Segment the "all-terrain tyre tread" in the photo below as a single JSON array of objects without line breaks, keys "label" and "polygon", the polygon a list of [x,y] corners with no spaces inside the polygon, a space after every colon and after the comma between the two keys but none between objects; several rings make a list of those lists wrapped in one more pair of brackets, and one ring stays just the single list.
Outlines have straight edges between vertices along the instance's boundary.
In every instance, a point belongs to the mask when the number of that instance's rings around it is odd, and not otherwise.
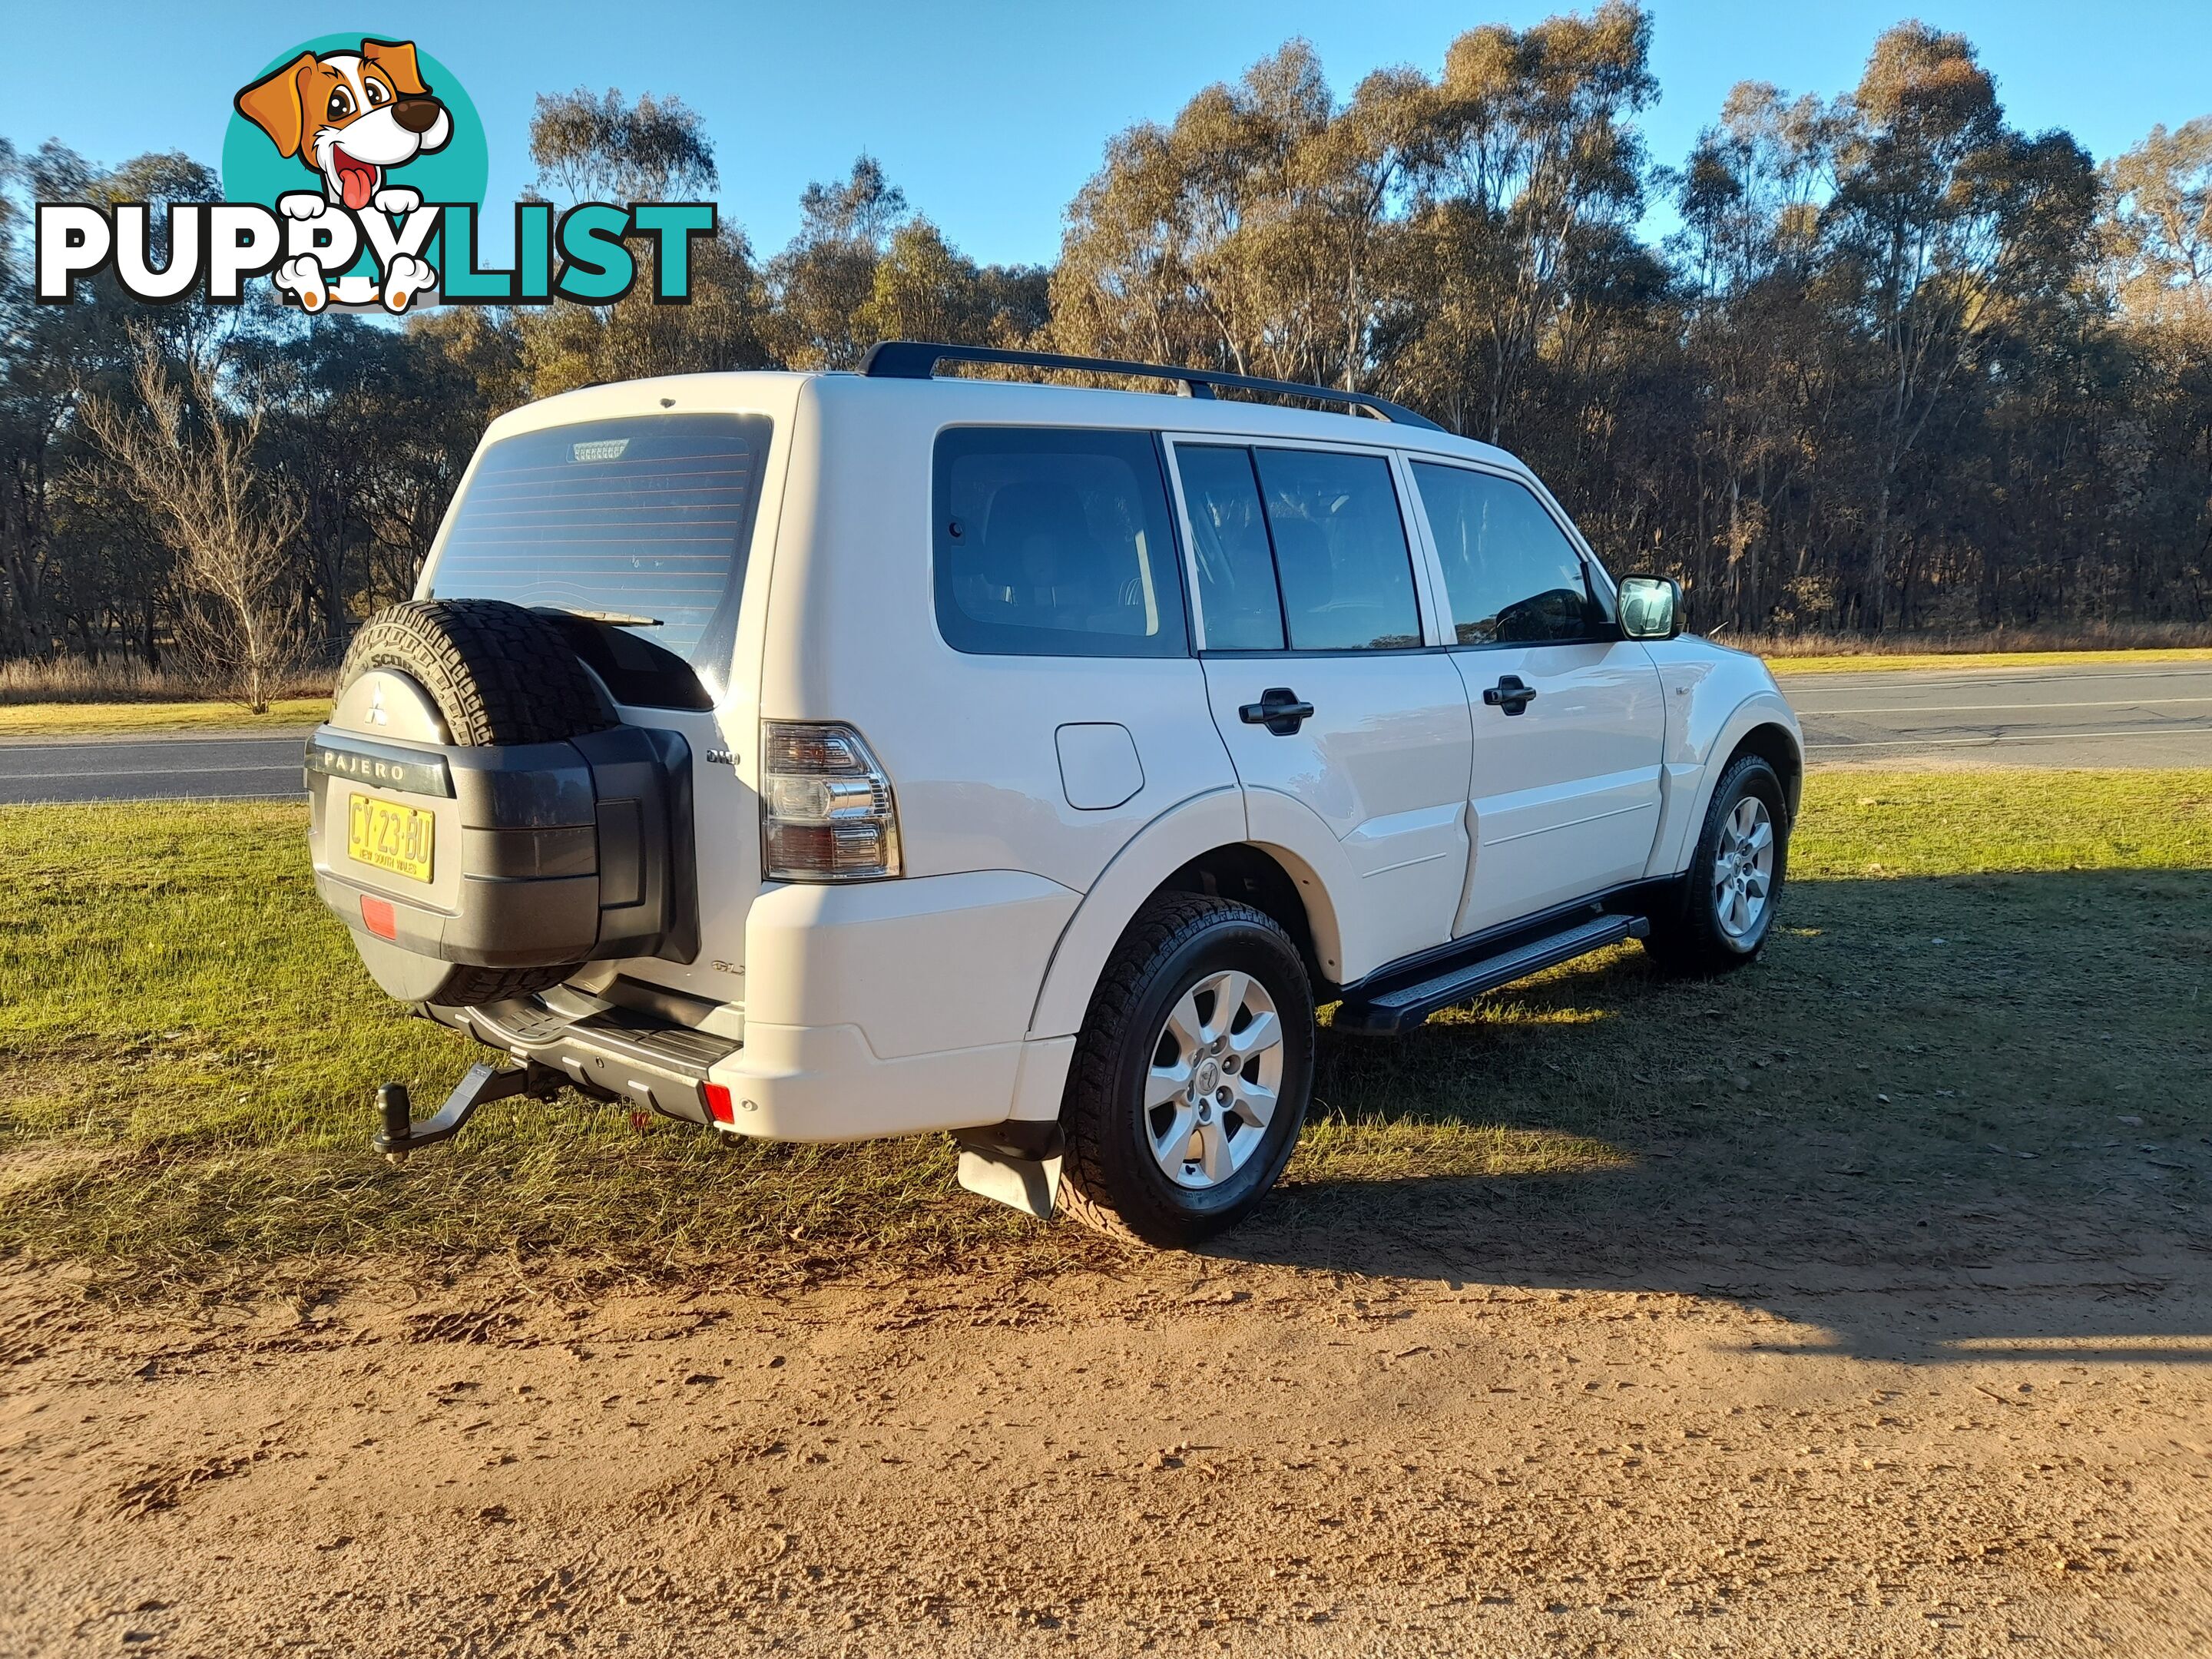
[{"label": "all-terrain tyre tread", "polygon": [[1061,1182],[1055,1206],[1069,1218],[1105,1236],[1133,1244],[1147,1243],[1109,1200],[1103,1133],[1109,1126],[1087,1104],[1111,1091],[1119,1048],[1129,1018],[1162,963],[1194,937],[1224,919],[1233,918],[1278,936],[1292,963],[1300,962],[1294,945],[1281,926],[1261,910],[1237,901],[1206,895],[1172,894],[1157,897],[1141,911],[1117,945],[1093,994],[1070,1066],[1060,1119],[1065,1143]]},{"label": "all-terrain tyre tread", "polygon": [[339,693],[362,674],[379,668],[404,673],[422,685],[445,717],[454,744],[467,746],[553,742],[614,727],[618,719],[593,678],[548,620],[507,601],[461,599],[407,601],[390,607],[363,624],[346,653],[337,679]]}]

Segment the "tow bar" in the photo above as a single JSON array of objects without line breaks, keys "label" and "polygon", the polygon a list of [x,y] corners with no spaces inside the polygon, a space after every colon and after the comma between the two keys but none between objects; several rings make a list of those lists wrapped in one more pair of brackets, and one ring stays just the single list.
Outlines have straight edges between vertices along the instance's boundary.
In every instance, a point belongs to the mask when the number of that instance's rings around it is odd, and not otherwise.
[{"label": "tow bar", "polygon": [[421,1123],[411,1121],[411,1103],[406,1085],[396,1082],[380,1085],[377,1093],[383,1128],[373,1137],[372,1146],[395,1165],[404,1164],[410,1152],[452,1138],[483,1103],[524,1094],[542,1100],[551,1099],[568,1080],[562,1072],[533,1060],[520,1067],[501,1069],[487,1063],[474,1064],[434,1116]]}]

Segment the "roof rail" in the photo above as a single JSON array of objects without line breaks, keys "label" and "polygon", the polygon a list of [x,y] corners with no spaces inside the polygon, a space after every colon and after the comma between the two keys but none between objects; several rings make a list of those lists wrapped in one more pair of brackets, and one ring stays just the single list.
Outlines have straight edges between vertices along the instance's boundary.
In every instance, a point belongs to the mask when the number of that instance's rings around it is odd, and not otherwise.
[{"label": "roof rail", "polygon": [[1178,382],[1185,396],[1212,398],[1215,386],[1344,403],[1385,421],[1437,431],[1446,430],[1437,423],[1397,404],[1368,393],[1239,374],[1124,361],[998,348],[902,340],[878,342],[863,359],[859,372],[868,378],[933,379],[939,363],[945,361],[984,363],[1152,378]]}]

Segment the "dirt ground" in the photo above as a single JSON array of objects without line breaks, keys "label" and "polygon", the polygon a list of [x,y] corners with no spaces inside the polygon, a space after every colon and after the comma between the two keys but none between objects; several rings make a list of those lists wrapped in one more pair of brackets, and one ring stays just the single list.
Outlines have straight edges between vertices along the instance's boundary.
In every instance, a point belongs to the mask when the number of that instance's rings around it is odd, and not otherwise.
[{"label": "dirt ground", "polygon": [[1984,1196],[1869,1226],[1850,1201],[1808,1189],[1762,1224],[1656,1215],[1609,1237],[1498,1183],[1434,1183],[1383,1208],[1286,1197],[1223,1255],[1091,1255],[928,1281],[888,1271],[733,1296],[708,1285],[592,1293],[538,1270],[481,1271],[435,1290],[350,1290],[117,1314],[22,1267],[0,1279],[0,1476],[9,1543],[0,1565],[0,1652],[327,1654],[1236,1652],[1279,1654],[2204,1654],[2212,1639],[2212,1259],[2116,1196],[2061,1218]]}]

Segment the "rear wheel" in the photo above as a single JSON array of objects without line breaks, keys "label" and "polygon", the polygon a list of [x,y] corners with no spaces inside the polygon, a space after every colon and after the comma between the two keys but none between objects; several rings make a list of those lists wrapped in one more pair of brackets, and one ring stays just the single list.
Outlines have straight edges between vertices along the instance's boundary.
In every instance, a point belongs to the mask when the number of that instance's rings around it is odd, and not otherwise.
[{"label": "rear wheel", "polygon": [[1672,971],[1716,975],[1755,959],[1768,937],[1785,872],[1789,828],[1785,792],[1771,764],[1760,756],[1745,754],[1730,764],[1715,791],[1687,872],[1680,910],[1672,917],[1656,917],[1645,947]]},{"label": "rear wheel", "polygon": [[1072,1067],[1060,1117],[1067,1144],[1061,1199],[1070,1214],[1106,1231],[1164,1246],[1189,1245],[1242,1219],[1273,1186],[1296,1146],[1311,1092],[1315,1018],[1311,987],[1296,948],[1279,925],[1253,907],[1212,896],[1172,896],[1154,901],[1125,934],[1095,994]]}]

